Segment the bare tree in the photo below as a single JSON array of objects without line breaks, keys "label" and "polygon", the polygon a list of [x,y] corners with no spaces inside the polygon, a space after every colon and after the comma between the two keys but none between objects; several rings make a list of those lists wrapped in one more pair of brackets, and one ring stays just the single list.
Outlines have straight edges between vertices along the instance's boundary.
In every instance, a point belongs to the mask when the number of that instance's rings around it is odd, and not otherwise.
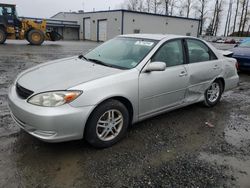
[{"label": "bare tree", "polygon": [[165,15],[169,15],[169,5],[171,0],[163,0],[164,5],[165,9]]},{"label": "bare tree", "polygon": [[137,0],[127,0],[126,5],[128,10],[137,11],[138,9],[138,5],[139,1]]},{"label": "bare tree", "polygon": [[176,7],[176,4],[178,0],[161,0],[162,4],[162,5],[164,8],[165,15],[171,15],[169,16],[173,15],[174,8]]},{"label": "bare tree", "polygon": [[189,18],[190,14],[190,13],[192,6],[193,1],[191,0],[186,0],[184,6],[186,10],[186,17]]},{"label": "bare tree", "polygon": [[248,0],[241,0],[240,3],[242,7],[242,11],[240,19],[239,28],[238,32],[238,36],[241,36],[241,32],[240,32],[243,25],[245,8],[246,2]]},{"label": "bare tree", "polygon": [[153,9],[155,14],[158,13],[159,13],[160,9],[159,11],[159,7],[160,7],[162,3],[161,0],[153,0],[153,4],[151,5],[153,5]]},{"label": "bare tree", "polygon": [[144,0],[139,0],[138,3],[138,9],[140,12],[144,12],[145,11],[144,4]]},{"label": "bare tree", "polygon": [[205,21],[206,21],[206,17],[205,17],[208,11],[207,9],[209,1],[210,0],[197,0],[195,7],[194,7],[199,14],[200,22],[199,34],[202,35],[203,30]]},{"label": "bare tree", "polygon": [[209,26],[210,32],[211,35],[216,36],[218,31],[218,29],[221,24],[222,12],[223,12],[222,8],[225,6],[223,6],[224,0],[215,0],[214,4],[213,15],[211,22]]},{"label": "bare tree", "polygon": [[214,35],[215,25],[217,17],[217,7],[218,9],[219,0],[216,0],[215,3],[213,12],[213,16],[211,24],[211,35]]},{"label": "bare tree", "polygon": [[247,23],[248,18],[247,15],[248,17],[248,12],[249,0],[246,0],[245,11],[244,19],[243,20],[242,27],[241,36],[243,36],[245,28],[246,23]]},{"label": "bare tree", "polygon": [[232,2],[233,4],[232,0],[230,0],[229,5],[227,16],[225,27],[224,32],[224,36],[227,36],[228,32],[228,31],[230,28],[231,17],[232,11]]},{"label": "bare tree", "polygon": [[151,11],[151,2],[153,1],[149,0],[145,0],[145,2],[146,12],[150,13]]},{"label": "bare tree", "polygon": [[163,11],[163,5],[162,0],[125,0],[124,4],[123,2],[123,7],[124,7],[129,10],[135,11],[146,12],[151,13],[149,12],[158,13],[162,13]]},{"label": "bare tree", "polygon": [[222,15],[221,15],[223,10],[222,9],[224,0],[223,2],[223,0],[219,0],[217,5],[217,9],[216,18],[214,29],[214,35],[216,36],[219,29],[219,27],[221,23],[221,21]]},{"label": "bare tree", "polygon": [[235,18],[234,17],[233,31],[232,30],[233,34],[235,31],[237,19],[239,6],[240,0],[237,0],[236,5]]},{"label": "bare tree", "polygon": [[176,4],[178,0],[171,0],[170,5],[169,3],[170,7],[169,15],[172,16],[174,11],[174,8],[176,8]]},{"label": "bare tree", "polygon": [[178,6],[177,6],[180,17],[181,16],[189,18],[190,16],[190,14],[193,2],[195,1],[193,0],[179,0],[178,2]]},{"label": "bare tree", "polygon": [[232,14],[233,0],[230,0],[231,5],[230,8],[229,20],[228,25],[227,32],[227,36],[229,36],[230,29],[231,23]]}]

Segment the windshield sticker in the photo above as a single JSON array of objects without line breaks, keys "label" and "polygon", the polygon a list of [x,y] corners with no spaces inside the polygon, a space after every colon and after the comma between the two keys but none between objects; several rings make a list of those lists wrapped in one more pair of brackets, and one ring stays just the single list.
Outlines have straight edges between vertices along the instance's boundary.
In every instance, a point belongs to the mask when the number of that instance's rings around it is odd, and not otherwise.
[{"label": "windshield sticker", "polygon": [[145,46],[149,46],[149,47],[153,46],[154,43],[152,42],[142,41],[138,41],[134,44],[136,45]]}]

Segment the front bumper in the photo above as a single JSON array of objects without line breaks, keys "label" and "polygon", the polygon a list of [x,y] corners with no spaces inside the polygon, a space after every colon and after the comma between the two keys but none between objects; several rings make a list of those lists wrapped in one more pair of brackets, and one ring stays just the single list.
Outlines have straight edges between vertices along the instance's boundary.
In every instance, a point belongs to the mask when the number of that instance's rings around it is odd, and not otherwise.
[{"label": "front bumper", "polygon": [[33,105],[22,99],[16,94],[16,89],[14,85],[10,89],[8,97],[9,107],[13,118],[22,129],[41,140],[48,142],[60,142],[74,140],[82,139],[85,126],[87,119],[94,108],[94,106],[82,107],[77,108],[69,105],[69,104],[58,107],[42,107]]}]

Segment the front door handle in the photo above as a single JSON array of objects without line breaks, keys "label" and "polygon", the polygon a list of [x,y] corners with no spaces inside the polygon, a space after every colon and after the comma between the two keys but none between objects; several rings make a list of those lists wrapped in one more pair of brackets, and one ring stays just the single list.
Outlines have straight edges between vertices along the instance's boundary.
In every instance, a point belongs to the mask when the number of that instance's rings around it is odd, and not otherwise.
[{"label": "front door handle", "polygon": [[187,76],[187,72],[183,71],[179,74],[179,77],[182,77]]}]

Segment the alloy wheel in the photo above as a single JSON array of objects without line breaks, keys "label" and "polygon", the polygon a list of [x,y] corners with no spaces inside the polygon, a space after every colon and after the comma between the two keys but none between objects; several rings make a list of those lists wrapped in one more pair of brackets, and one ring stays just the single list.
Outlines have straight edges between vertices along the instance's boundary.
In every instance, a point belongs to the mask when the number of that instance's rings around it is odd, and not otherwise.
[{"label": "alloy wheel", "polygon": [[214,103],[217,99],[218,101],[218,99],[220,95],[220,85],[216,82],[214,82],[210,87],[207,92],[207,97],[209,101],[209,102]]},{"label": "alloy wheel", "polygon": [[112,140],[118,136],[122,129],[124,119],[122,114],[120,111],[116,110],[113,109],[113,110],[106,111],[100,118],[97,123],[96,130],[97,135],[100,140],[104,141],[108,141]]}]

